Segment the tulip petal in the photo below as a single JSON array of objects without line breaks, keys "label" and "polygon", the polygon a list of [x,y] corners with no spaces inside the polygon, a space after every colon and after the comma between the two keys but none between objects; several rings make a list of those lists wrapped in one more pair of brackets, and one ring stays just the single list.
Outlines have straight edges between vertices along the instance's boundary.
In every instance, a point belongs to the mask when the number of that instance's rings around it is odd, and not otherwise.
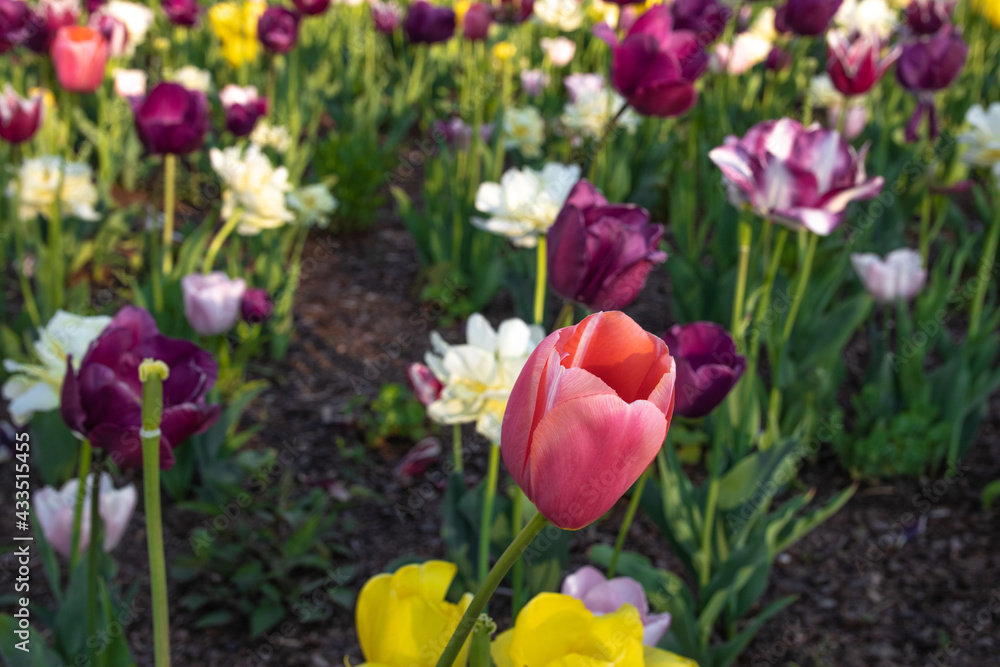
[{"label": "tulip petal", "polygon": [[561,588],[561,593],[581,600],[586,596],[588,592],[598,586],[605,584],[607,580],[603,573],[593,566],[586,565],[564,579]]},{"label": "tulip petal", "polygon": [[[653,459],[662,445],[668,426],[667,419],[657,406],[643,399],[630,404],[617,397],[605,394],[574,399],[560,404],[542,418],[534,432],[529,460],[531,485],[526,491],[540,512],[559,527],[572,530],[584,527],[608,511],[636,480]],[[609,443],[623,443],[621,447],[609,446]]]},{"label": "tulip petal", "polygon": [[648,647],[655,647],[669,628],[672,618],[670,613],[663,613],[659,614],[649,614],[646,618],[643,634],[643,644]]}]

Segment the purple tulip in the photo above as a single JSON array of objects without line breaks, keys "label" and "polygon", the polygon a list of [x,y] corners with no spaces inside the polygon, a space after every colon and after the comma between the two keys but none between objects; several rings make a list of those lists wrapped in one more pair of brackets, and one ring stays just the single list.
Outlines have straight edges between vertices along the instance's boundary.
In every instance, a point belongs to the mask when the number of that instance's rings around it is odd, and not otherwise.
[{"label": "purple tulip", "polygon": [[104,6],[106,0],[86,0],[85,4],[88,13],[92,14],[97,12],[100,8]]},{"label": "purple tulip", "polygon": [[436,7],[423,0],[419,0],[410,7],[403,26],[408,40],[412,43],[433,43],[446,41],[452,37],[455,31],[456,19],[454,10],[448,7]]},{"label": "purple tulip", "polygon": [[298,14],[282,6],[269,6],[259,18],[257,30],[258,39],[265,48],[275,53],[287,53],[296,45],[298,36]]},{"label": "purple tulip", "polygon": [[294,3],[299,12],[307,16],[316,16],[324,13],[329,7],[331,0],[294,0]]},{"label": "purple tulip", "polygon": [[373,22],[377,31],[384,34],[391,34],[396,30],[402,19],[402,10],[400,6],[394,2],[384,2],[376,1],[371,3],[370,10]]},{"label": "purple tulip", "polygon": [[244,321],[250,324],[260,324],[267,320],[272,315],[274,308],[274,304],[267,292],[264,288],[247,288],[243,295],[241,306],[241,315]]},{"label": "purple tulip", "polygon": [[917,95],[918,104],[906,127],[906,139],[911,142],[916,140],[922,118],[927,115],[929,125],[929,135],[932,139],[938,136],[938,120],[933,94],[949,86],[964,68],[969,48],[957,28],[947,27],[929,37],[917,38],[904,43],[896,72],[898,81],[908,90]]},{"label": "purple tulip", "polygon": [[728,137],[723,145],[710,151],[709,156],[723,173],[731,201],[738,206],[749,203],[758,214],[795,229],[805,228],[819,235],[828,235],[842,223],[848,205],[851,201],[876,197],[885,180],[881,177],[867,178],[864,163],[867,146],[858,154],[837,132],[815,125],[805,128],[797,121],[786,118],[759,123],[751,128],[743,138]]},{"label": "purple tulip", "polygon": [[534,0],[501,0],[500,7],[495,11],[494,18],[497,22],[507,24],[519,24],[524,22],[533,15]]},{"label": "purple tulip", "polygon": [[564,579],[561,590],[562,594],[580,600],[589,611],[598,616],[618,611],[624,603],[634,606],[639,613],[643,628],[643,645],[652,647],[656,646],[669,627],[671,619],[670,613],[651,614],[644,588],[635,580],[628,577],[616,577],[609,580],[597,569],[589,565],[581,568]]},{"label": "purple tulip", "polygon": [[0,139],[13,144],[20,144],[32,138],[44,120],[45,108],[41,95],[35,95],[30,99],[22,98],[7,82],[0,97]]},{"label": "purple tulip", "polygon": [[29,10],[26,23],[22,25],[18,31],[14,43],[22,44],[32,51],[42,54],[47,53],[58,30],[63,27],[72,26],[78,23],[80,6],[76,0],[42,0],[33,10]]},{"label": "purple tulip", "polygon": [[423,364],[419,363],[411,363],[407,369],[407,376],[414,394],[416,397],[425,407],[436,401],[440,396],[444,386],[430,368]]},{"label": "purple tulip", "polygon": [[908,6],[905,13],[906,23],[912,32],[918,35],[931,35],[950,25],[957,0],[912,0]]},{"label": "purple tulip", "polygon": [[213,272],[206,274],[196,273],[185,276],[181,279],[184,310],[187,321],[198,334],[205,336],[219,335],[227,332],[235,325],[240,316],[246,285],[242,278],[230,279],[223,272]]},{"label": "purple tulip", "polygon": [[200,7],[197,0],[162,0],[161,4],[165,14],[170,22],[178,26],[191,27],[195,26],[198,22],[200,11]]},{"label": "purple tulip", "polygon": [[735,343],[726,329],[712,322],[696,322],[684,325],[675,325],[662,336],[675,360],[677,376],[675,387],[674,413],[687,418],[699,418],[708,414],[722,402],[741,377],[746,367],[746,359],[738,354]]},{"label": "purple tulip", "polygon": [[674,29],[689,31],[695,33],[699,44],[704,47],[717,39],[725,30],[727,23],[732,15],[732,11],[729,7],[718,0],[674,0],[671,10]]},{"label": "purple tulip", "polygon": [[138,136],[149,151],[155,154],[184,154],[192,152],[201,147],[209,127],[208,105],[206,96],[202,92],[189,90],[179,84],[171,82],[161,82],[143,99],[134,106],[135,122]]},{"label": "purple tulip", "polygon": [[786,4],[778,9],[775,18],[775,28],[781,32],[791,32],[804,36],[817,36],[824,33],[844,0],[787,0]]},{"label": "purple tulip", "polygon": [[789,51],[779,46],[774,46],[770,51],[765,61],[765,68],[776,72],[785,70],[790,67],[792,60],[792,56]]},{"label": "purple tulip", "polygon": [[219,98],[224,110],[226,128],[237,137],[244,137],[250,135],[258,120],[267,114],[268,108],[268,102],[266,98],[259,97],[256,87],[252,86],[242,87],[232,84],[227,84],[219,93]]},{"label": "purple tulip", "polygon": [[697,92],[693,83],[707,68],[708,56],[698,43],[697,36],[690,31],[674,31],[669,7],[658,5],[648,10],[639,17],[620,44],[611,28],[604,24],[595,27],[594,33],[612,47],[611,81],[615,88],[639,113],[652,116],[677,116],[689,110],[697,99]]},{"label": "purple tulip", "polygon": [[90,440],[92,445],[107,450],[113,462],[120,467],[138,468],[142,466],[141,429],[142,386],[137,369],[144,359],[151,358],[164,362],[171,372],[163,384],[163,408],[161,426],[160,469],[169,469],[174,461],[172,450],[192,435],[202,432],[216,421],[220,412],[219,405],[206,405],[205,396],[217,379],[218,369],[210,354],[191,342],[161,335],[151,315],[141,307],[125,306],[113,319],[84,355],[78,371],[74,371],[71,357],[67,359],[67,371],[61,393],[61,415],[71,430]]},{"label": "purple tulip", "polygon": [[466,12],[463,21],[463,31],[465,38],[471,41],[480,41],[485,39],[488,34],[492,19],[492,6],[482,2],[478,2],[471,5]]},{"label": "purple tulip", "polygon": [[900,49],[892,49],[885,58],[881,57],[882,43],[879,37],[874,35],[858,35],[852,43],[844,34],[837,31],[832,31],[827,36],[828,46],[827,71],[835,88],[845,96],[857,96],[868,92],[883,76],[888,69],[900,56]]},{"label": "purple tulip", "polygon": [[631,204],[612,204],[585,178],[573,187],[560,213],[548,233],[548,259],[549,281],[554,291],[562,298],[580,303],[595,311],[618,310],[633,302],[645,285],[647,277],[652,268],[666,260],[667,254],[657,248],[663,233],[663,226],[649,223],[649,211]]},{"label": "purple tulip", "polygon": [[541,95],[545,88],[550,83],[550,76],[541,69],[531,69],[529,70],[522,70],[520,73],[521,86],[527,96],[534,97]]},{"label": "purple tulip", "polygon": [[21,0],[0,0],[0,53],[3,53],[15,45],[23,44],[26,40],[28,32],[32,19],[32,13],[25,2]]}]

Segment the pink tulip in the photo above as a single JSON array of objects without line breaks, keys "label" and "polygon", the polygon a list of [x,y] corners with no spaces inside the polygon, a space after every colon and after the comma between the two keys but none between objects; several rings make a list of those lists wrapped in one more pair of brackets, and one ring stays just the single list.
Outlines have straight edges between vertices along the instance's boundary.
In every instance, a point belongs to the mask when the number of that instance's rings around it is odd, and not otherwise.
[{"label": "pink tulip", "polygon": [[674,363],[663,340],[645,331],[623,313],[615,311],[592,314],[577,325],[554,331],[533,351],[513,387],[503,420],[501,443],[504,462],[513,479],[544,516],[561,529],[576,530],[596,521],[627,491],[653,459],[663,443],[673,410],[675,374]]},{"label": "pink tulip", "polygon": [[630,604],[638,610],[644,627],[643,642],[644,646],[656,646],[669,627],[671,619],[670,613],[651,614],[646,594],[641,584],[630,577],[616,577],[609,580],[597,569],[589,565],[581,568],[564,579],[561,592],[581,601],[590,612],[599,615],[616,612],[623,604]]},{"label": "pink tulip", "polygon": [[[74,513],[79,491],[79,480],[74,478],[58,489],[46,486],[32,495],[33,510],[46,539],[55,551],[67,558],[71,557]],[[136,506],[137,496],[135,488],[131,483],[120,489],[114,489],[110,475],[102,473],[100,477],[99,514],[103,523],[103,550],[108,553],[115,548],[122,538]],[[82,552],[89,546],[91,530],[90,496],[94,477],[93,472],[87,479],[81,522],[78,551]]]},{"label": "pink tulip", "polygon": [[851,260],[856,272],[868,292],[880,303],[892,303],[899,299],[910,300],[918,294],[926,282],[927,272],[923,267],[920,253],[910,249],[902,248],[891,252],[883,259],[873,253],[851,254]]},{"label": "pink tulip", "polygon": [[202,335],[215,335],[227,332],[235,325],[240,316],[242,303],[246,285],[243,279],[230,280],[223,272],[214,272],[207,274],[190,274],[181,279],[185,315],[189,323],[196,332]]},{"label": "pink tulip", "polygon": [[827,71],[835,88],[845,96],[854,96],[866,93],[878,82],[893,63],[899,58],[901,50],[895,47],[883,59],[882,54],[882,42],[878,36],[858,36],[852,41],[840,31],[830,31],[827,36],[828,46]]},{"label": "pink tulip", "polygon": [[62,87],[71,92],[90,93],[96,91],[103,81],[106,66],[109,56],[109,45],[103,36],[93,28],[73,25],[59,29],[51,45],[50,52],[57,77]]},{"label": "pink tulip", "polygon": [[418,400],[426,407],[438,400],[443,389],[443,385],[431,370],[426,365],[419,363],[411,363],[407,369],[407,375],[414,393]]}]

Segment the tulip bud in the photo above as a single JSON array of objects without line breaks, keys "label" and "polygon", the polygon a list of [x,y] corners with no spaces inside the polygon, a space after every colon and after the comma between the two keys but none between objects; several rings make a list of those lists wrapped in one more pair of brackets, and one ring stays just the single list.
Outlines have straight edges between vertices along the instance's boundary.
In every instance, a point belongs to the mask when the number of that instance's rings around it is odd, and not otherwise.
[{"label": "tulip bud", "polygon": [[675,413],[688,418],[704,417],[722,402],[741,377],[746,367],[746,359],[738,354],[735,343],[726,329],[712,322],[696,322],[685,325],[676,325],[664,334],[663,338],[676,362]]},{"label": "tulip bud", "polygon": [[900,299],[908,301],[914,298],[920,291],[926,282],[927,272],[923,267],[920,253],[910,249],[903,248],[892,251],[883,259],[872,253],[852,254],[851,260],[855,270],[867,291],[880,303],[892,303]]},{"label": "tulip bud", "polygon": [[466,12],[463,21],[463,31],[466,38],[471,41],[480,41],[486,38],[492,19],[492,9],[489,4],[478,2],[471,5]]},{"label": "tulip bud", "polygon": [[905,17],[907,25],[913,33],[920,35],[932,35],[950,24],[957,0],[912,0],[906,9]]},{"label": "tulip bud", "polygon": [[32,138],[44,120],[44,104],[42,95],[36,95],[29,99],[23,98],[15,92],[9,83],[4,85],[3,93],[0,97],[0,138],[12,144],[20,144]]},{"label": "tulip bud", "polygon": [[433,43],[446,41],[452,37],[455,31],[456,23],[456,17],[453,9],[446,7],[436,7],[423,0],[419,0],[410,7],[403,25],[408,41],[412,43]]},{"label": "tulip bud", "polygon": [[525,94],[531,97],[535,97],[541,94],[550,81],[549,75],[539,69],[532,69],[530,70],[523,70],[520,74],[521,84]]},{"label": "tulip bud", "polygon": [[57,77],[62,87],[70,92],[89,93],[94,92],[102,84],[109,55],[109,47],[107,41],[94,29],[81,26],[72,26],[59,29],[52,43],[50,52]]},{"label": "tulip bud", "polygon": [[928,38],[915,39],[904,43],[897,68],[897,78],[902,85],[913,93],[935,92],[949,86],[957,77],[964,67],[968,53],[968,46],[957,29],[947,28]]},{"label": "tulip bud", "polygon": [[179,84],[171,82],[160,82],[134,109],[135,123],[139,138],[150,152],[156,154],[185,154],[199,149],[209,128],[207,100],[203,92],[190,90]]},{"label": "tulip bud", "polygon": [[18,43],[22,43],[31,50],[37,53],[50,52],[53,40],[58,30],[64,27],[75,26],[79,20],[80,8],[78,0],[41,0],[33,11],[29,12],[28,23],[24,26]]},{"label": "tulip bud", "polygon": [[443,385],[434,374],[426,365],[418,363],[411,363],[407,369],[407,376],[414,393],[417,398],[425,407],[436,401],[440,396],[443,389]]},{"label": "tulip bud", "polygon": [[330,0],[294,0],[294,3],[299,12],[307,16],[316,16],[324,13],[328,8],[330,4]]},{"label": "tulip bud", "polygon": [[531,354],[511,392],[502,424],[501,447],[506,469],[543,516],[562,529],[577,530],[599,519],[631,486],[654,458],[666,437],[674,401],[674,363],[663,340],[646,332],[622,312],[603,312],[588,316],[580,324],[552,332]]},{"label": "tulip bud", "polygon": [[774,46],[769,52],[765,61],[765,66],[768,70],[777,72],[785,70],[790,67],[792,60],[792,56],[790,52],[779,46]]},{"label": "tulip bud", "polygon": [[269,6],[260,17],[257,28],[258,39],[265,48],[275,53],[285,53],[291,50],[296,44],[298,36],[298,15],[284,7],[278,6]]},{"label": "tulip bud", "polygon": [[270,318],[273,312],[274,306],[273,302],[264,288],[249,288],[244,292],[241,304],[241,313],[243,320],[249,324],[260,324]]},{"label": "tulip bud", "polygon": [[0,0],[0,54],[5,52],[14,46],[25,43],[34,15],[23,0]]},{"label": "tulip bud", "polygon": [[188,322],[197,333],[207,336],[225,333],[235,325],[240,315],[246,284],[243,279],[230,280],[223,272],[214,272],[207,274],[190,274],[181,279],[185,315]]},{"label": "tulip bud", "polygon": [[161,0],[161,4],[165,14],[170,22],[176,25],[186,27],[192,27],[197,24],[201,10],[197,0]]},{"label": "tulip bud", "polygon": [[703,47],[716,40],[725,30],[727,24],[732,15],[732,11],[729,7],[718,0],[674,0],[671,9],[674,30],[682,30],[694,33]]},{"label": "tulip bud", "polygon": [[852,43],[841,32],[831,31],[828,35],[828,50],[827,71],[834,87],[845,96],[861,95],[869,91],[882,77],[888,69],[899,57],[900,53],[899,49],[894,49],[883,59],[881,55],[882,45],[880,38],[873,35],[858,35]]},{"label": "tulip bud", "polygon": [[237,137],[242,137],[250,135],[259,119],[267,114],[268,106],[267,99],[259,97],[255,86],[241,87],[230,83],[219,92],[219,98],[224,108],[226,128]]},{"label": "tulip bud", "polygon": [[531,17],[534,11],[534,0],[501,0],[499,9],[494,16],[495,20],[500,23],[511,24],[519,24],[524,22]]},{"label": "tulip bud", "polygon": [[400,461],[395,468],[397,476],[407,479],[419,478],[425,474],[429,467],[437,461],[442,451],[441,442],[437,437],[426,437],[416,444]]},{"label": "tulip bud", "polygon": [[[32,495],[32,507],[46,540],[56,552],[67,558],[72,558],[72,546],[76,505],[78,501],[80,480],[75,478],[69,481],[59,489],[47,486]],[[119,489],[114,488],[111,476],[107,473],[101,473],[99,484],[98,512],[103,526],[103,552],[110,552],[119,544],[127,528],[137,503],[137,493],[134,485],[129,484]],[[78,554],[84,552],[90,544],[92,520],[90,499],[95,476],[92,472],[85,480],[85,491],[78,544]]]},{"label": "tulip bud", "polygon": [[843,0],[787,0],[786,4],[778,9],[775,19],[775,28],[781,32],[791,32],[804,36],[815,36],[823,34],[826,30],[842,4]]},{"label": "tulip bud", "polygon": [[371,3],[370,10],[373,22],[377,31],[384,34],[391,34],[396,30],[402,19],[402,10],[399,5],[394,2],[381,2],[377,0]]}]

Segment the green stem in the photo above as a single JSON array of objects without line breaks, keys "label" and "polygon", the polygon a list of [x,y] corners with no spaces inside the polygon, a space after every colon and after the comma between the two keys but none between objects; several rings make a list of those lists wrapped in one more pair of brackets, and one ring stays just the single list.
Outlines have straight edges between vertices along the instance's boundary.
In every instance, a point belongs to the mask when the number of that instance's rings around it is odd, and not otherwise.
[{"label": "green stem", "polygon": [[538,237],[536,252],[536,278],[534,300],[534,323],[538,325],[543,325],[545,306],[545,299],[547,283],[547,245],[546,236],[543,234]]},{"label": "green stem", "polygon": [[738,336],[740,322],[742,321],[750,253],[752,236],[752,229],[744,213],[740,218],[738,230],[739,250],[738,271],[733,310],[731,330],[733,335],[738,341],[742,338]]},{"label": "green stem", "polygon": [[[88,637],[95,637],[97,629],[97,589],[98,565],[103,544],[99,506],[100,483],[99,472],[95,467],[91,485],[90,508],[90,534],[87,569],[87,602],[88,616],[87,621]],[[91,646],[91,642],[88,642],[88,650],[92,652],[92,660],[90,664],[96,664],[99,655],[96,645]]]},{"label": "green stem", "polygon": [[236,227],[242,216],[242,210],[237,208],[212,240],[207,252],[203,267],[203,273],[210,273],[214,264],[216,257],[224,242]]},{"label": "green stem", "polygon": [[920,253],[923,265],[927,266],[928,262],[930,238],[929,232],[932,213],[932,197],[930,187],[930,166],[928,166],[926,181],[924,185],[921,204],[920,222],[919,235]]},{"label": "green stem", "polygon": [[785,323],[782,336],[782,344],[786,344],[789,339],[796,320],[798,311],[801,305],[806,287],[810,278],[813,262],[819,239],[819,235],[811,232],[806,253],[796,287],[791,308]]},{"label": "green stem", "polygon": [[462,433],[460,424],[453,424],[453,459],[454,471],[461,474],[464,470],[462,451]]},{"label": "green stem", "polygon": [[499,467],[500,446],[491,443],[489,452],[487,476],[484,482],[484,495],[479,536],[478,571],[479,582],[484,581],[489,570],[490,550],[490,539],[492,524],[492,517]]},{"label": "green stem", "polygon": [[[19,173],[14,176],[13,196],[9,202],[10,210],[9,220],[14,232],[16,263],[16,271],[18,275],[24,306],[34,327],[39,329],[42,324],[30,281],[24,272],[26,251],[25,250],[25,238],[23,222],[20,218],[20,207],[21,177]],[[19,166],[19,146],[12,144],[10,156],[12,165]]]},{"label": "green stem", "polygon": [[570,326],[574,324],[575,316],[575,307],[573,303],[567,300],[558,314],[553,327],[553,330]]},{"label": "green stem", "polygon": [[613,577],[616,571],[619,556],[623,548],[628,533],[635,517],[642,494],[647,480],[652,470],[652,466],[648,466],[642,473],[637,481],[631,497],[625,517],[619,531],[611,558],[608,566],[607,575],[609,579]]},{"label": "green stem", "polygon": [[[523,597],[524,589],[524,562],[522,558],[518,558],[513,565],[512,577],[513,581],[512,610],[512,618],[516,618],[524,603]],[[512,513],[512,532],[520,530],[523,524],[523,493],[520,488],[515,485],[513,494]]]},{"label": "green stem", "polygon": [[464,614],[441,656],[436,663],[436,667],[453,667],[468,636],[474,627],[477,619],[486,606],[500,582],[527,547],[549,522],[541,513],[537,513],[518,534],[498,560],[485,579]]},{"label": "green stem", "polygon": [[714,527],[714,522],[719,491],[719,477],[714,468],[717,462],[713,462],[713,471],[709,484],[703,528],[701,537],[699,583],[703,589],[711,579],[711,571],[712,561],[711,546],[712,531]]},{"label": "green stem", "polygon": [[972,339],[976,337],[980,328],[985,297],[990,283],[989,277],[992,273],[1000,234],[1000,205],[994,205],[994,215],[985,245],[977,276],[978,282],[970,312],[970,325],[968,338]]},{"label": "green stem", "polygon": [[164,159],[164,214],[162,260],[163,274],[168,276],[172,269],[173,264],[172,253],[174,223],[176,176],[176,156],[172,154],[165,154]]},{"label": "green stem", "polygon": [[73,570],[78,559],[83,509],[83,505],[85,501],[86,483],[87,478],[90,473],[92,458],[92,447],[89,440],[84,439],[81,443],[78,468],[78,489],[74,512],[71,544],[70,571]]},{"label": "green stem", "polygon": [[[142,400],[142,438],[144,493],[148,555],[150,568],[152,607],[154,630],[154,655],[156,667],[170,667],[169,618],[160,497],[160,426],[162,415],[163,393],[163,381],[168,374],[162,362],[152,362],[145,360],[140,367],[140,379],[143,383]],[[156,368],[146,372],[146,365],[159,364],[164,372]]]}]

